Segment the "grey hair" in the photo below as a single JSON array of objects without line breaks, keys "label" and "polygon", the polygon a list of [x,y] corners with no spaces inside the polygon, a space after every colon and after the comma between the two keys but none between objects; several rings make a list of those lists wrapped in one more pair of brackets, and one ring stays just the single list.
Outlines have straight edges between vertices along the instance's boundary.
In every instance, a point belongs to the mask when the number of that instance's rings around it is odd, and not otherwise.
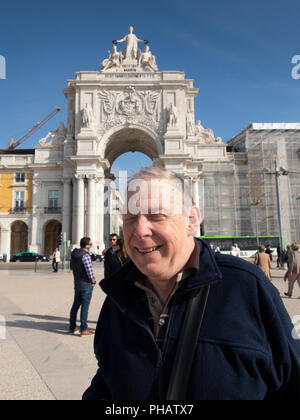
[{"label": "grey hair", "polygon": [[186,215],[195,203],[193,199],[191,184],[191,181],[182,177],[174,172],[159,167],[153,166],[148,167],[143,167],[137,172],[128,180],[127,187],[127,191],[129,191],[129,187],[132,182],[141,179],[145,181],[152,180],[163,180],[167,182],[181,193],[183,192],[183,211]]}]

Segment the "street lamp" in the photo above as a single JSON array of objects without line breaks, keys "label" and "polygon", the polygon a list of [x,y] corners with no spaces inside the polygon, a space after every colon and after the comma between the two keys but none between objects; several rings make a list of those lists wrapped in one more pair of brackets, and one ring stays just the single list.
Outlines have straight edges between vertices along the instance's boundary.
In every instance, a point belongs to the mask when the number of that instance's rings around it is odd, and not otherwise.
[{"label": "street lamp", "polygon": [[278,170],[278,163],[276,159],[274,162],[274,166],[275,170],[273,171],[272,171],[268,168],[263,168],[263,172],[267,174],[275,175],[276,183],[276,189],[277,205],[278,219],[279,229],[280,247],[282,251],[284,249],[283,242],[282,226],[281,209],[280,201],[279,186],[279,177],[282,176],[287,176],[289,173],[289,171],[283,167],[281,166]]},{"label": "street lamp", "polygon": [[255,211],[255,224],[256,232],[256,236],[257,248],[259,245],[259,241],[258,230],[257,213],[257,207],[260,202],[260,200],[255,199],[254,201],[250,203],[250,206],[253,206]]}]

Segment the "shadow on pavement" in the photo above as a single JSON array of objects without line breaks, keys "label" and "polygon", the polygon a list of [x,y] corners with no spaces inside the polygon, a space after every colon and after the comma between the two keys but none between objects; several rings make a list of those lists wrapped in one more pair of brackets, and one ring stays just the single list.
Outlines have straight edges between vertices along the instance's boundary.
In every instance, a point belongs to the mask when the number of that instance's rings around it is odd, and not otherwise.
[{"label": "shadow on pavement", "polygon": [[[13,321],[6,320],[6,327],[15,328],[21,328],[29,330],[39,330],[62,335],[70,335],[69,330],[69,319],[64,317],[58,317],[46,315],[17,313],[14,313],[13,316],[18,316],[24,318],[32,318],[40,321],[22,319]],[[97,324],[97,322],[93,321],[88,321],[89,324]],[[81,336],[75,334],[74,336]],[[89,329],[93,330],[92,328]]]}]

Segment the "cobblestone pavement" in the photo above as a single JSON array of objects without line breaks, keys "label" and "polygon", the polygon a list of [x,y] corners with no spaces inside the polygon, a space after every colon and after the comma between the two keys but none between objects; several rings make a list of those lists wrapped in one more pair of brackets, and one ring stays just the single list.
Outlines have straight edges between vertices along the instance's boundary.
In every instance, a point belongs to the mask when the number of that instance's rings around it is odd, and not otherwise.
[{"label": "cobblestone pavement", "polygon": [[[50,264],[38,265],[38,271],[34,273],[34,264],[17,265],[0,263],[0,399],[11,400],[21,399],[42,400],[78,400],[90,382],[97,369],[97,365],[93,352],[93,337],[81,337],[77,335],[72,336],[68,334],[69,313],[73,300],[73,276],[68,270],[53,273]],[[296,284],[293,299],[284,298],[284,293],[287,289],[287,284],[282,281],[285,270],[272,268],[273,283],[279,290],[290,316],[295,318],[300,315],[300,290]],[[105,295],[96,285],[94,292],[89,314],[89,327],[94,330]],[[95,263],[95,269],[98,281],[103,277],[103,263]]]}]

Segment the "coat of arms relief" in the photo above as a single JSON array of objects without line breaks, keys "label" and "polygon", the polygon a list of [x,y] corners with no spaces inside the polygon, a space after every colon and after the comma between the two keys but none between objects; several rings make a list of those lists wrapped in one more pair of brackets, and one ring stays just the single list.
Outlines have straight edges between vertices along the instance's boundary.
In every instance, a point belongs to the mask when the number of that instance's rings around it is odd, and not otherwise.
[{"label": "coat of arms relief", "polygon": [[156,131],[159,129],[160,113],[160,108],[159,104],[160,92],[153,90],[136,90],[134,87],[130,86],[121,91],[115,90],[102,90],[98,95],[100,99],[102,115],[103,115],[103,128],[106,130],[119,125],[130,124],[134,124],[134,123],[146,126]]}]

